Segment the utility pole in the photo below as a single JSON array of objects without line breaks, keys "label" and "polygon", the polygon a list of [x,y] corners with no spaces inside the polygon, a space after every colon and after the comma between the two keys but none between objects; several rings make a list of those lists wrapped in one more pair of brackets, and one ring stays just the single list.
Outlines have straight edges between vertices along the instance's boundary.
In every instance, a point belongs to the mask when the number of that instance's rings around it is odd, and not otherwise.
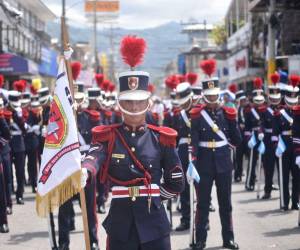
[{"label": "utility pole", "polygon": [[109,35],[110,41],[110,50],[111,48],[110,55],[110,66],[109,64],[110,70],[110,79],[114,81],[115,81],[115,70],[114,55],[115,51],[114,50],[114,37],[113,28],[113,24],[111,24],[110,27],[110,37]]},{"label": "utility pole", "polygon": [[275,11],[276,0],[269,0],[269,7],[268,12],[269,16],[268,29],[268,62],[267,60],[268,66],[268,76],[267,74],[269,84],[271,83],[270,78],[270,74],[274,73],[276,69],[275,52],[275,30],[271,23],[271,18]]},{"label": "utility pole", "polygon": [[97,45],[97,13],[96,9],[97,5],[97,1],[95,0],[94,3],[94,13],[93,18],[94,16],[93,20],[94,19],[93,21],[94,25],[94,56],[95,62],[94,67],[95,73],[99,73],[100,69],[99,64],[98,54]]}]

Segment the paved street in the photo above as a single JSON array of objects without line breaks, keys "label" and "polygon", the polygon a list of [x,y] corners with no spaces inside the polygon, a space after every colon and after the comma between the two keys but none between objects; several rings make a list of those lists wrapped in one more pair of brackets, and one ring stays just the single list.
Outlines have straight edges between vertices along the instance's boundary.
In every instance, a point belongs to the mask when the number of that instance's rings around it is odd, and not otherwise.
[{"label": "paved street", "polygon": [[[273,199],[266,201],[261,201],[256,199],[256,193],[244,192],[244,184],[233,184],[233,190],[234,226],[235,230],[236,240],[240,244],[240,249],[251,250],[279,249],[282,250],[293,250],[300,249],[300,227],[297,227],[297,211],[291,211],[284,213],[279,210],[278,191],[273,192]],[[34,195],[30,193],[29,189],[26,189],[25,202],[25,206],[14,205],[14,215],[9,216],[9,220],[10,234],[0,234],[0,249],[3,250],[41,250],[50,249],[49,245],[46,220],[38,218],[35,213],[35,208]],[[220,221],[217,212],[210,214],[211,228],[209,232],[207,244],[207,249],[220,249],[222,245]],[[71,234],[71,250],[83,250],[84,246],[81,215],[79,206],[76,203],[76,231]],[[172,249],[181,250],[188,249],[188,232],[182,233],[172,233]],[[102,228],[99,233],[101,249],[105,249],[105,233]],[[179,216],[176,211],[174,225],[176,226],[179,222]],[[217,207],[216,197],[214,191],[213,200],[213,204]],[[99,216],[100,221],[104,220],[104,216]]]}]

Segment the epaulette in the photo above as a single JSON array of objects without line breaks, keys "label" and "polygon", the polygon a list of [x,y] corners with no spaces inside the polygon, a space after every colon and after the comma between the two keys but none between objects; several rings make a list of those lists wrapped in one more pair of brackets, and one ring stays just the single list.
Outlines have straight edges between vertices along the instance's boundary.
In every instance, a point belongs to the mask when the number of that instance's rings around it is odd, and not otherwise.
[{"label": "epaulette", "polygon": [[29,113],[27,109],[22,109],[22,115],[25,121],[28,119],[29,115]]},{"label": "epaulette", "polygon": [[89,117],[90,117],[91,121],[96,122],[100,120],[100,112],[99,112],[95,110],[91,110],[85,109],[84,112],[88,113]]},{"label": "epaulette", "polygon": [[113,130],[121,126],[121,124],[114,124],[112,125],[103,125],[97,126],[92,129],[92,143],[101,143],[109,141],[112,137]]},{"label": "epaulette", "polygon": [[267,106],[266,105],[262,105],[257,108],[258,110],[258,112],[262,113],[266,112],[267,108]]},{"label": "epaulette", "polygon": [[0,110],[0,118],[4,118],[4,111],[2,110]]},{"label": "epaulette", "polygon": [[12,112],[8,110],[4,110],[3,114],[4,113],[5,120],[6,118],[7,120],[11,119],[13,114],[12,113]]},{"label": "epaulette", "polygon": [[162,126],[163,127],[159,127],[149,124],[147,124],[148,128],[159,133],[160,134],[159,139],[160,143],[165,146],[174,147],[176,147],[176,145],[177,131],[171,128]]},{"label": "epaulette", "polygon": [[299,116],[300,114],[300,105],[297,105],[292,107],[292,111],[294,115]]},{"label": "epaulette", "polygon": [[235,120],[237,115],[237,110],[235,108],[224,106],[222,106],[223,111],[224,110],[226,118],[230,120]]},{"label": "epaulette", "polygon": [[191,119],[196,119],[200,117],[201,116],[200,112],[202,111],[200,110],[203,110],[205,106],[203,103],[202,105],[198,105],[190,110],[189,114],[190,114]]}]

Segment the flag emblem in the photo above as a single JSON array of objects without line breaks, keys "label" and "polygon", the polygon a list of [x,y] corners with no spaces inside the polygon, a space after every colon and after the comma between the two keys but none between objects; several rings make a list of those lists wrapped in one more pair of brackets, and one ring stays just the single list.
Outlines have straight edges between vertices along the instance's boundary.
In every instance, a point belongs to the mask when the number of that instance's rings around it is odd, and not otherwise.
[{"label": "flag emblem", "polygon": [[63,108],[61,103],[57,96],[58,95],[55,95],[51,104],[50,114],[48,127],[47,128],[47,135],[45,141],[45,147],[50,148],[61,148],[64,143],[66,136],[67,138],[68,125],[66,115]]}]

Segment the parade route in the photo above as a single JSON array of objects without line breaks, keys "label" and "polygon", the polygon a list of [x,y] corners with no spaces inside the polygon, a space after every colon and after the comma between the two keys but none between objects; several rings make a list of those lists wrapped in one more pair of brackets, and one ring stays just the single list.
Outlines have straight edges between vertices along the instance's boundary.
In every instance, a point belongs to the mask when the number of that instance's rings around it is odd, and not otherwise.
[{"label": "parade route", "polygon": [[[232,195],[233,201],[233,215],[235,238],[242,250],[264,250],[268,249],[289,250],[293,250],[300,249],[300,227],[297,227],[297,211],[280,212],[279,208],[278,191],[274,191],[272,195],[272,199],[265,201],[256,199],[256,192],[244,192],[244,184],[235,184],[234,182]],[[29,188],[26,188],[24,206],[14,205],[13,210],[13,215],[9,215],[9,222],[10,234],[0,234],[0,250],[45,250],[50,249],[49,244],[47,228],[47,221],[38,217],[35,212],[35,206],[34,195],[29,192]],[[210,214],[210,226],[211,230],[208,232],[207,249],[221,249],[222,243],[220,222],[218,212],[218,206],[214,189],[213,194],[213,203],[216,208],[216,212]],[[71,239],[70,250],[84,250],[84,240],[82,222],[79,204],[77,202],[74,207],[76,214],[76,230],[71,233]],[[172,249],[177,250],[188,250],[188,231],[178,233],[172,232]],[[105,249],[106,235],[101,225],[98,236],[101,249]],[[179,214],[174,211],[174,229],[179,223]],[[99,224],[106,217],[98,214]],[[57,229],[57,213],[55,213],[55,221]],[[175,211],[175,203],[173,209]]]}]

